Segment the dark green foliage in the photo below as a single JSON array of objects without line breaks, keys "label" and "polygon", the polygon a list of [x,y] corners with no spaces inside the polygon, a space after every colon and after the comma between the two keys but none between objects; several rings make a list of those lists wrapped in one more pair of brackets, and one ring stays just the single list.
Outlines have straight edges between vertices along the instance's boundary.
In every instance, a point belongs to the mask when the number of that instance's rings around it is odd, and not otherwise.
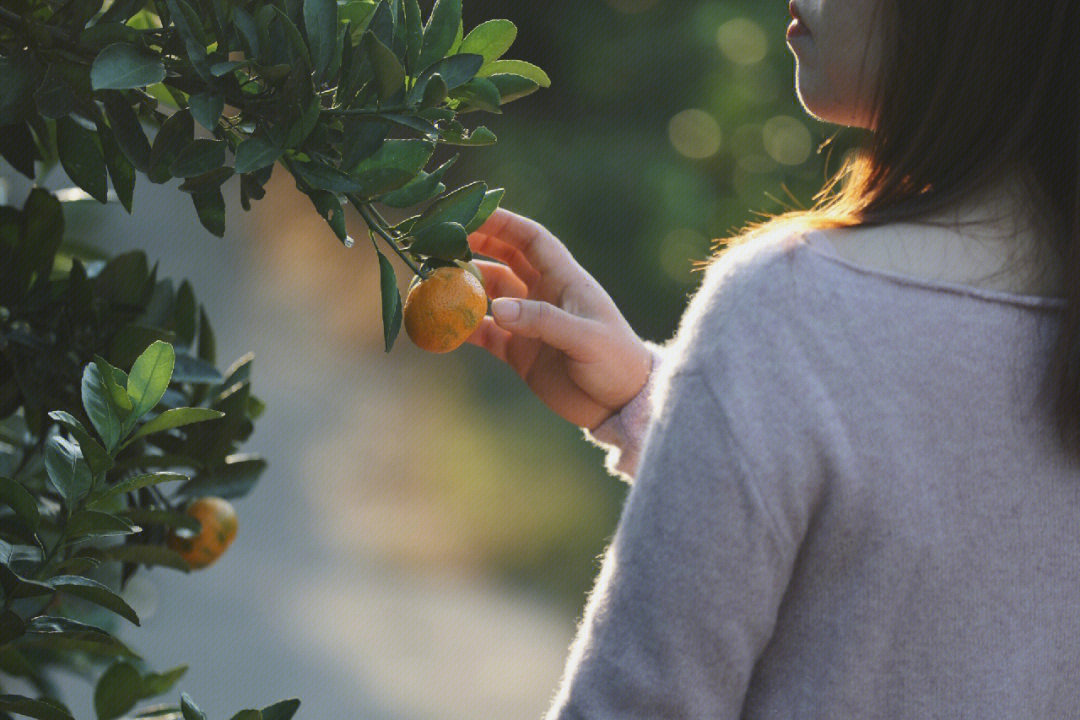
[{"label": "dark green foliage", "polygon": [[[424,168],[437,144],[488,146],[496,137],[485,128],[468,131],[455,117],[475,111],[501,114],[501,106],[551,84],[544,72],[528,62],[502,59],[518,35],[513,22],[488,20],[464,34],[461,0],[437,0],[425,21],[417,0],[307,0],[300,2],[181,0],[114,2],[103,14],[92,0],[62,5],[82,11],[55,10],[44,0],[20,0],[24,20],[0,12],[0,94],[1,155],[16,169],[32,177],[34,160],[57,158],[75,184],[103,203],[110,182],[125,209],[131,210],[138,171],[157,184],[179,177],[204,228],[219,236],[226,230],[226,208],[220,185],[239,173],[243,208],[262,196],[261,189],[274,163],[281,160],[339,239],[344,239],[344,205],[381,202],[403,208],[427,202],[447,187]],[[426,258],[422,244],[385,226],[372,211],[364,219],[415,272]],[[420,141],[424,145],[402,145],[408,152],[389,151],[391,143]]]}]

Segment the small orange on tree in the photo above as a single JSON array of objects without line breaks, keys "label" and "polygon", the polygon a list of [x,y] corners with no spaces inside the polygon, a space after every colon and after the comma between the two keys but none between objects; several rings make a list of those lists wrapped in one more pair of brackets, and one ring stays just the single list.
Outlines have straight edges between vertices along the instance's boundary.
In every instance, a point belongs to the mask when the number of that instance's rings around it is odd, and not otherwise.
[{"label": "small orange on tree", "polygon": [[196,533],[184,528],[179,528],[171,532],[168,538],[168,546],[179,553],[192,569],[204,568],[217,560],[225,551],[235,538],[237,530],[237,515],[231,503],[220,497],[209,496],[196,499],[189,504],[185,510],[186,514],[198,520],[200,524],[200,530]]},{"label": "small orange on tree", "polygon": [[462,344],[478,327],[487,309],[488,303],[483,285],[471,271],[459,265],[437,267],[425,278],[415,277],[404,303],[403,321],[407,334],[416,345],[427,351],[439,353],[449,352]]}]

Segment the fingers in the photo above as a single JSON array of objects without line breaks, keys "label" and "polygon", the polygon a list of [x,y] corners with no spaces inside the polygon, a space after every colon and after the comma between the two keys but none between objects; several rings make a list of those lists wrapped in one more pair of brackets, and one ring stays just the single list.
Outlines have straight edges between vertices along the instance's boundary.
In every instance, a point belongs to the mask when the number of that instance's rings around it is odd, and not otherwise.
[{"label": "fingers", "polygon": [[491,317],[485,316],[478,327],[470,337],[466,339],[466,342],[485,349],[498,359],[504,362],[508,362],[507,346],[512,337],[512,333],[499,327]]},{"label": "fingers", "polygon": [[500,263],[480,260],[474,260],[473,262],[481,272],[486,293],[490,298],[503,297],[528,297],[528,288],[521,278],[517,276],[513,270],[507,266]]},{"label": "fingers", "polygon": [[470,245],[475,252],[492,257],[509,265],[530,287],[535,280],[535,272],[558,285],[568,282],[578,265],[567,248],[545,228],[535,221],[499,207],[469,238]]},{"label": "fingers", "polygon": [[572,360],[587,362],[594,360],[597,349],[598,324],[592,320],[571,314],[547,302],[514,298],[499,298],[492,301],[492,313],[498,326],[518,336],[537,339],[563,352]]}]

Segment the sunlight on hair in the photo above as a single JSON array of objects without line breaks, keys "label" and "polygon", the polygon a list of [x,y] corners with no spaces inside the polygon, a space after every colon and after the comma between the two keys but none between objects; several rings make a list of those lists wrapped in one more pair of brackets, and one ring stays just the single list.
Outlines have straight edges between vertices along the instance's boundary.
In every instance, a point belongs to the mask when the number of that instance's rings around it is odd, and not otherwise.
[{"label": "sunlight on hair", "polygon": [[669,278],[680,284],[690,285],[700,278],[700,273],[692,272],[695,260],[703,258],[707,252],[709,243],[706,237],[695,229],[682,227],[674,229],[665,236],[659,246],[658,260],[661,268]]},{"label": "sunlight on hair", "polygon": [[608,4],[618,11],[632,14],[642,12],[651,8],[656,5],[658,0],[607,0]]},{"label": "sunlight on hair", "polygon": [[713,156],[719,151],[722,141],[722,132],[716,120],[708,113],[699,109],[688,109],[674,115],[669,122],[669,138],[675,150],[684,156],[693,159],[703,159]]},{"label": "sunlight on hair", "polygon": [[717,45],[725,57],[736,64],[747,65],[759,63],[766,57],[768,50],[768,37],[762,27],[756,22],[750,19],[740,17],[726,22],[718,28],[716,36]]},{"label": "sunlight on hair", "polygon": [[777,115],[765,122],[762,129],[764,147],[769,156],[781,164],[791,166],[801,165],[810,157],[812,150],[812,139],[810,133],[802,122],[789,116]]}]

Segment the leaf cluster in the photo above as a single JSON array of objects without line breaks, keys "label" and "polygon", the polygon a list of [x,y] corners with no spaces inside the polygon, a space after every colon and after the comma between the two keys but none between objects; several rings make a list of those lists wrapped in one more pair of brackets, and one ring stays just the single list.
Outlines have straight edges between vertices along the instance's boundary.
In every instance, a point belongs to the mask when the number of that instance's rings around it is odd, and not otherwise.
[{"label": "leaf cluster", "polygon": [[[372,233],[420,275],[428,265],[471,259],[465,234],[495,210],[503,192],[477,182],[446,194],[445,175],[456,156],[427,171],[438,145],[489,146],[496,138],[484,125],[468,130],[459,117],[474,111],[500,113],[503,105],[551,84],[543,70],[524,61],[502,59],[516,37],[516,27],[507,20],[489,20],[464,33],[460,0],[436,0],[425,21],[417,0],[117,0],[104,7],[101,0],[70,0],[59,6],[45,0],[12,0],[19,14],[0,10],[0,154],[15,168],[33,179],[36,161],[57,158],[71,179],[90,196],[105,203],[109,184],[130,213],[137,173],[158,184],[178,177],[180,190],[190,195],[202,225],[219,236],[225,231],[225,201],[220,187],[234,175],[240,175],[240,202],[245,209],[262,197],[276,162],[285,167],[338,238],[348,246],[344,207],[356,207]],[[397,335],[400,298],[384,282],[393,276],[383,258],[383,311],[387,350]],[[433,201],[436,207],[391,227],[375,209],[374,202],[403,209]]]}]

